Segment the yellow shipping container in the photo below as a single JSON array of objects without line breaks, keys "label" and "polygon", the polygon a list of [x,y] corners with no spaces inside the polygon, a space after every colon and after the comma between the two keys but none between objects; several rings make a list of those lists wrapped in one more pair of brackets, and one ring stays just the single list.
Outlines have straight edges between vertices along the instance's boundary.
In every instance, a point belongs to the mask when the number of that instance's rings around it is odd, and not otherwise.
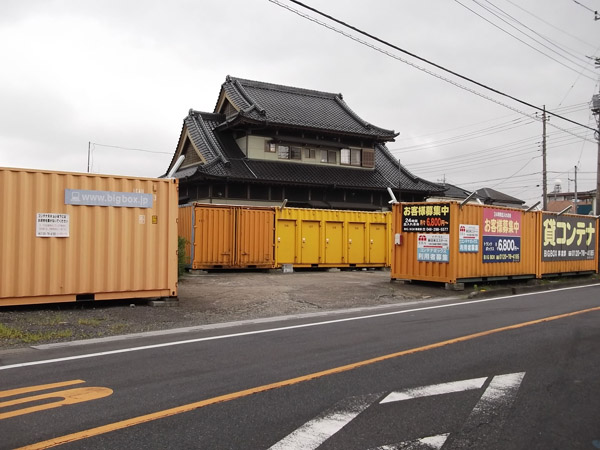
[{"label": "yellow shipping container", "polygon": [[276,265],[290,264],[296,267],[389,267],[391,259],[391,213],[290,208],[276,209]]},{"label": "yellow shipping container", "polygon": [[108,299],[177,296],[177,222],[178,185],[176,180],[138,178],[6,168],[0,169],[0,305],[9,305]]},{"label": "yellow shipping container", "polygon": [[179,207],[179,234],[191,243],[185,257],[189,259],[192,269],[274,268],[274,209],[261,207],[202,204],[196,204]]}]

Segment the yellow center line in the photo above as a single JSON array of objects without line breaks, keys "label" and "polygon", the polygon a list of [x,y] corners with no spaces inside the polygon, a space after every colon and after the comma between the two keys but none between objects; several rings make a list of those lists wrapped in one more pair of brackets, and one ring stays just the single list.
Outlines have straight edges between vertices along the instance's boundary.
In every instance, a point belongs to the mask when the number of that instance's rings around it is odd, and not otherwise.
[{"label": "yellow center line", "polygon": [[494,334],[570,317],[600,310],[600,306],[539,319],[475,333],[427,345],[393,353],[325,370],[277,382],[227,394],[132,418],[58,437],[23,447],[16,450],[25,450],[44,449],[96,436],[118,430],[187,412],[207,406],[238,399],[263,392],[297,384],[319,378],[352,370],[387,360],[430,350],[483,337]]}]

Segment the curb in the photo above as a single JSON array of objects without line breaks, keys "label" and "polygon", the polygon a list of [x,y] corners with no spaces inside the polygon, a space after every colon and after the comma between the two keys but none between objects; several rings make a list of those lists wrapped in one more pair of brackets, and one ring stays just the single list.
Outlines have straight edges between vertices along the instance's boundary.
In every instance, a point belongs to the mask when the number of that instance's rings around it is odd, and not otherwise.
[{"label": "curb", "polygon": [[552,282],[545,284],[541,284],[522,286],[503,287],[496,289],[473,291],[469,293],[467,297],[470,299],[475,298],[483,298],[501,296],[508,296],[555,290],[558,289],[581,286],[596,285],[600,284],[600,280],[595,279],[593,280],[589,280],[573,282]]}]

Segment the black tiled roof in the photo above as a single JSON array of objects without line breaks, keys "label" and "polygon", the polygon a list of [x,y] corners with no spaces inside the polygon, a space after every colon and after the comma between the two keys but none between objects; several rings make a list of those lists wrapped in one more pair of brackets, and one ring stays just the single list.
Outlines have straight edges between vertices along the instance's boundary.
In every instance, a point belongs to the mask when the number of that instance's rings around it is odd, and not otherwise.
[{"label": "black tiled roof", "polygon": [[[442,183],[441,185],[444,189],[442,196],[445,197],[455,199],[466,199],[473,192],[457,186],[447,183]],[[472,198],[477,199],[483,201],[485,198],[475,193]]]},{"label": "black tiled roof", "polygon": [[201,177],[218,178],[250,182],[307,185],[329,187],[329,186],[362,189],[385,189],[389,187],[415,193],[441,192],[443,187],[415,176],[398,163],[383,143],[375,146],[375,169],[363,169],[343,167],[336,165],[298,163],[285,161],[273,161],[247,158],[239,148],[232,135],[226,130],[218,129],[225,116],[190,110],[189,116],[184,119],[184,127],[187,127],[190,137],[207,162],[193,170],[187,168],[176,173],[174,177],[192,179]]},{"label": "black tiled roof", "polygon": [[481,188],[476,191],[479,196],[483,197],[486,201],[490,201],[494,203],[499,202],[505,203],[509,203],[521,205],[525,203],[525,201],[519,199],[495,190],[490,188]]},{"label": "black tiled roof", "polygon": [[267,83],[236,78],[228,76],[221,89],[219,100],[224,96],[238,109],[238,113],[229,118],[222,128],[240,122],[267,123],[271,126],[280,126],[311,129],[367,137],[381,141],[392,141],[397,134],[393,131],[381,128],[368,123],[351,110],[343,100],[342,95]]}]

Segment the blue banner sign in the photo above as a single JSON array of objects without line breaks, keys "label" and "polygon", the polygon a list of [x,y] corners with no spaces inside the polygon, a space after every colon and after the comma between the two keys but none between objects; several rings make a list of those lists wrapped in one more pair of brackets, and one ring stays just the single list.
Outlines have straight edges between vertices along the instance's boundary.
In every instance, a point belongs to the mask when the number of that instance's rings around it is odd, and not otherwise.
[{"label": "blue banner sign", "polygon": [[520,256],[521,238],[519,237],[499,236],[483,236],[483,262],[520,262]]}]

